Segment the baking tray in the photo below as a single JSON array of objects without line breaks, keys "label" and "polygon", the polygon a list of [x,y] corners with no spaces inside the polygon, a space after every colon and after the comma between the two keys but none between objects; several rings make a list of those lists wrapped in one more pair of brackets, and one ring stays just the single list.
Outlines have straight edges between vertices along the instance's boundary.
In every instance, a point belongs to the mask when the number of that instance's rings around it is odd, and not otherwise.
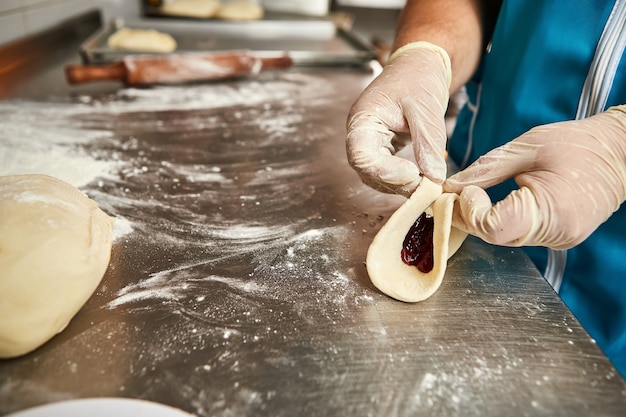
[{"label": "baking tray", "polygon": [[119,29],[125,27],[136,29],[153,29],[170,34],[178,42],[177,53],[238,50],[251,50],[263,56],[271,56],[288,52],[296,65],[307,66],[367,66],[377,58],[372,47],[352,32],[339,28],[331,19],[294,19],[274,18],[270,16],[261,20],[240,22],[205,20],[154,18],[130,20],[115,19],[87,39],[80,47],[80,54],[85,64],[100,64],[113,62],[131,54],[146,54],[141,51],[134,52],[113,50],[106,44],[109,36]]}]

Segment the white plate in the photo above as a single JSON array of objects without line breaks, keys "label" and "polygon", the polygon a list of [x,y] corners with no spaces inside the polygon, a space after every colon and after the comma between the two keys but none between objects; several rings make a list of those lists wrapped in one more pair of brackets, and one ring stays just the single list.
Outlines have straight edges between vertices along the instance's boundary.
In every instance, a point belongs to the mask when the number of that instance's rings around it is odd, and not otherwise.
[{"label": "white plate", "polygon": [[193,415],[172,407],[157,403],[143,400],[124,398],[88,398],[51,403],[31,408],[11,414],[5,417],[113,417],[193,417]]}]

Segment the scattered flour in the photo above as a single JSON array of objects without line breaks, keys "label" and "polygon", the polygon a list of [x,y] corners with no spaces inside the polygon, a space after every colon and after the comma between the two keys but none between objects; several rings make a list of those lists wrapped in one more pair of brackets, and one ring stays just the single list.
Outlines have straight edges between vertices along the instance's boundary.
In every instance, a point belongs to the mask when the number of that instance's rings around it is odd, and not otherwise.
[{"label": "scattered flour", "polygon": [[[180,266],[150,274],[149,278],[136,283],[124,286],[106,306],[110,309],[125,306],[130,309],[148,300],[180,301],[193,298],[197,301],[197,294],[189,290],[191,286],[197,286],[200,282],[224,284],[233,289],[256,297],[260,296],[272,299],[277,297],[297,298],[300,287],[294,287],[276,276],[288,279],[312,278],[311,284],[319,284],[328,291],[326,296],[330,303],[343,304],[351,297],[365,301],[369,299],[358,297],[350,288],[351,280],[338,269],[336,254],[331,253],[333,246],[332,241],[347,232],[340,226],[324,229],[309,230],[299,233],[292,226],[276,227],[248,226],[243,225],[213,231],[214,238],[223,240],[227,250],[222,247],[220,256]],[[246,256],[252,256],[255,260],[256,268],[245,278],[238,276],[204,275],[205,267],[223,263]],[[183,308],[181,303],[176,308]]]},{"label": "scattered flour", "polygon": [[[347,247],[352,225],[332,219],[334,177],[320,184],[319,148],[328,141],[328,131],[318,123],[305,122],[305,111],[334,97],[333,86],[320,77],[286,73],[271,82],[253,81],[240,83],[122,90],[108,96],[79,96],[71,103],[12,101],[0,102],[0,175],[39,173],[55,176],[83,190],[114,218],[114,251],[111,274],[89,307],[106,312],[85,311],[85,317],[107,317],[67,343],[94,352],[93,345],[110,346],[111,351],[131,358],[132,377],[150,382],[153,392],[179,386],[178,398],[196,408],[199,415],[220,415],[239,398],[240,402],[233,415],[264,406],[271,396],[287,396],[291,394],[255,387],[247,377],[262,369],[281,369],[296,378],[299,360],[311,360],[310,366],[317,366],[318,361],[297,349],[310,349],[325,354],[332,325],[341,318],[350,317],[353,309],[370,306],[376,301],[370,290],[353,282],[353,262],[335,248]],[[175,373],[156,374],[167,362],[190,368],[183,381],[168,381]],[[227,379],[235,387],[224,394],[212,388]],[[72,352],[59,348],[52,353],[60,357]],[[202,358],[194,373],[191,361]],[[106,373],[118,363],[104,363]],[[308,332],[319,332],[314,340],[307,337]],[[98,329],[107,329],[108,335],[98,333]],[[284,349],[290,342],[295,349]]]},{"label": "scattered flour", "polygon": [[67,182],[79,188],[85,186],[98,177],[112,174],[118,167],[118,161],[108,161],[98,160],[78,147],[102,139],[111,138],[112,132],[102,130],[85,130],[71,120],[74,115],[91,110],[80,104],[57,104],[25,102],[0,102],[0,175],[9,175],[35,173],[51,175]]}]

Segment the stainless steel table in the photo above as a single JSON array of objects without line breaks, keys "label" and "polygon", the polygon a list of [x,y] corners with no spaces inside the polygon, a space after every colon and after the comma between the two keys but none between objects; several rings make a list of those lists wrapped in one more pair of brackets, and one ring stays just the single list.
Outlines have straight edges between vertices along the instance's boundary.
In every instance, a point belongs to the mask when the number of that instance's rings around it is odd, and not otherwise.
[{"label": "stainless steel table", "polygon": [[35,352],[17,359],[0,361],[0,416],[43,403],[87,397],[128,397],[155,401],[203,416],[572,416],[576,415],[617,416],[626,413],[626,384],[520,249],[493,247],[471,237],[451,260],[443,285],[433,297],[419,304],[399,303],[379,293],[370,283],[363,263],[370,240],[402,200],[363,187],[344,159],[345,117],[351,103],[371,78],[370,73],[338,69],[295,70],[263,74],[260,78],[227,83],[133,89],[112,85],[69,88],[63,84],[60,64],[75,59],[72,48],[62,60],[35,73],[31,82],[0,103],[0,152],[5,154],[0,174],[31,170],[59,176],[78,185],[117,220],[111,265],[99,288],[65,331]]}]

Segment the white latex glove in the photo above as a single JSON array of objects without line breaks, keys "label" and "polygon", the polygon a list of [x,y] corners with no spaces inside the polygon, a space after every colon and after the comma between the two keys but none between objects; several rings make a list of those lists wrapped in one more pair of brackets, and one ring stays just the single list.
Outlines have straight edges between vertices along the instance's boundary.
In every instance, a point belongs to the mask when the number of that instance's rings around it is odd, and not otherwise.
[{"label": "white latex glove", "polygon": [[[544,246],[555,249],[568,249],[582,242],[620,206],[626,196],[626,105],[611,108],[605,112],[583,120],[562,122],[536,127],[512,141],[485,154],[466,169],[450,177],[443,186],[446,191],[460,193],[460,198],[453,217],[453,225],[490,243],[507,246]],[[484,189],[512,178],[521,187],[493,205]]]},{"label": "white latex glove", "polygon": [[[405,45],[393,53],[380,75],[367,87],[353,105],[348,117],[346,146],[349,163],[360,176],[363,182],[380,191],[410,196],[421,180],[421,174],[440,185],[444,180],[446,175],[446,165],[444,153],[447,138],[444,118],[449,98],[449,88],[451,80],[451,65],[448,55],[442,48],[426,42],[416,42]],[[399,142],[396,134],[407,134],[411,136],[417,166],[411,161],[394,155],[404,144]]]}]

